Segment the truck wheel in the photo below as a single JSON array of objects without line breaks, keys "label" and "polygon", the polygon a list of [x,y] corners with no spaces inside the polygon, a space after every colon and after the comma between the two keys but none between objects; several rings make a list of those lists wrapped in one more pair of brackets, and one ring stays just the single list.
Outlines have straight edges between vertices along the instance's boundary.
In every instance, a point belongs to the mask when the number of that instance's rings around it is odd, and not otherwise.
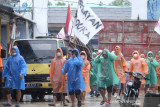
[{"label": "truck wheel", "polygon": [[40,101],[43,101],[45,96],[45,92],[44,91],[40,91],[38,95]]},{"label": "truck wheel", "polygon": [[32,92],[31,94],[32,100],[37,100],[37,93]]}]

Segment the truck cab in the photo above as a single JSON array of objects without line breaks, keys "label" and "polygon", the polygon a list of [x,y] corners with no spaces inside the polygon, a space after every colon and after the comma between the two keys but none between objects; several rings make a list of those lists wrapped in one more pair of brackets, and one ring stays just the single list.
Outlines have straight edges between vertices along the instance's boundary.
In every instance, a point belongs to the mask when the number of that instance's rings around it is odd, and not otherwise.
[{"label": "truck cab", "polygon": [[62,52],[63,50],[65,56],[66,52],[66,48],[64,48],[65,46],[64,41],[63,39],[51,38],[39,38],[35,39],[25,39],[15,40],[12,45],[16,45],[19,49],[20,53],[24,58],[27,64],[27,75],[25,78],[25,87],[26,87],[25,91],[21,92],[24,94],[31,94],[33,100],[34,99],[38,99],[36,98],[43,99],[46,94],[51,94],[52,92],[52,85],[50,82],[50,77],[49,72],[51,60],[53,59],[57,48],[62,48]]}]

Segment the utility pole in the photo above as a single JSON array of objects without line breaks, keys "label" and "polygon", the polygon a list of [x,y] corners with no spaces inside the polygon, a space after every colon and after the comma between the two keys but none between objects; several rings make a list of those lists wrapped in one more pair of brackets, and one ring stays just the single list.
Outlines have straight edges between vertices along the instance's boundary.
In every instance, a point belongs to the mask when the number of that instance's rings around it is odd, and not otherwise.
[{"label": "utility pole", "polygon": [[32,20],[34,20],[34,0],[32,0]]}]

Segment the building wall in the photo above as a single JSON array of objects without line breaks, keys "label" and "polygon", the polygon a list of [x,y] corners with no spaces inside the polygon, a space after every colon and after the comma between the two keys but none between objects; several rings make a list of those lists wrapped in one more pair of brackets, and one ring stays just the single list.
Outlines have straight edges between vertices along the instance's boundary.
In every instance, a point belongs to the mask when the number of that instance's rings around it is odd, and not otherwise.
[{"label": "building wall", "polygon": [[[7,25],[2,25],[1,28],[1,44],[3,48],[3,49],[7,50]],[[4,65],[6,61],[7,58],[3,58],[2,60],[3,64]],[[7,57],[7,52],[6,55]]]}]

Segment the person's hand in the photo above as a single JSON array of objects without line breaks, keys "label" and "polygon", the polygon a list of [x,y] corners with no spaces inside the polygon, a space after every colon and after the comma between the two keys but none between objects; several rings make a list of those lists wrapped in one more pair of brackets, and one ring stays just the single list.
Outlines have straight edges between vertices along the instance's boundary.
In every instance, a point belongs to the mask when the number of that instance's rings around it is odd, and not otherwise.
[{"label": "person's hand", "polygon": [[109,52],[109,50],[108,49],[104,49],[104,52]]},{"label": "person's hand", "polygon": [[19,79],[22,79],[23,75],[21,73],[19,76]]},{"label": "person's hand", "polygon": [[2,77],[2,83],[4,83],[5,77]]},{"label": "person's hand", "polygon": [[153,62],[153,60],[154,59],[150,58],[150,61]]}]

